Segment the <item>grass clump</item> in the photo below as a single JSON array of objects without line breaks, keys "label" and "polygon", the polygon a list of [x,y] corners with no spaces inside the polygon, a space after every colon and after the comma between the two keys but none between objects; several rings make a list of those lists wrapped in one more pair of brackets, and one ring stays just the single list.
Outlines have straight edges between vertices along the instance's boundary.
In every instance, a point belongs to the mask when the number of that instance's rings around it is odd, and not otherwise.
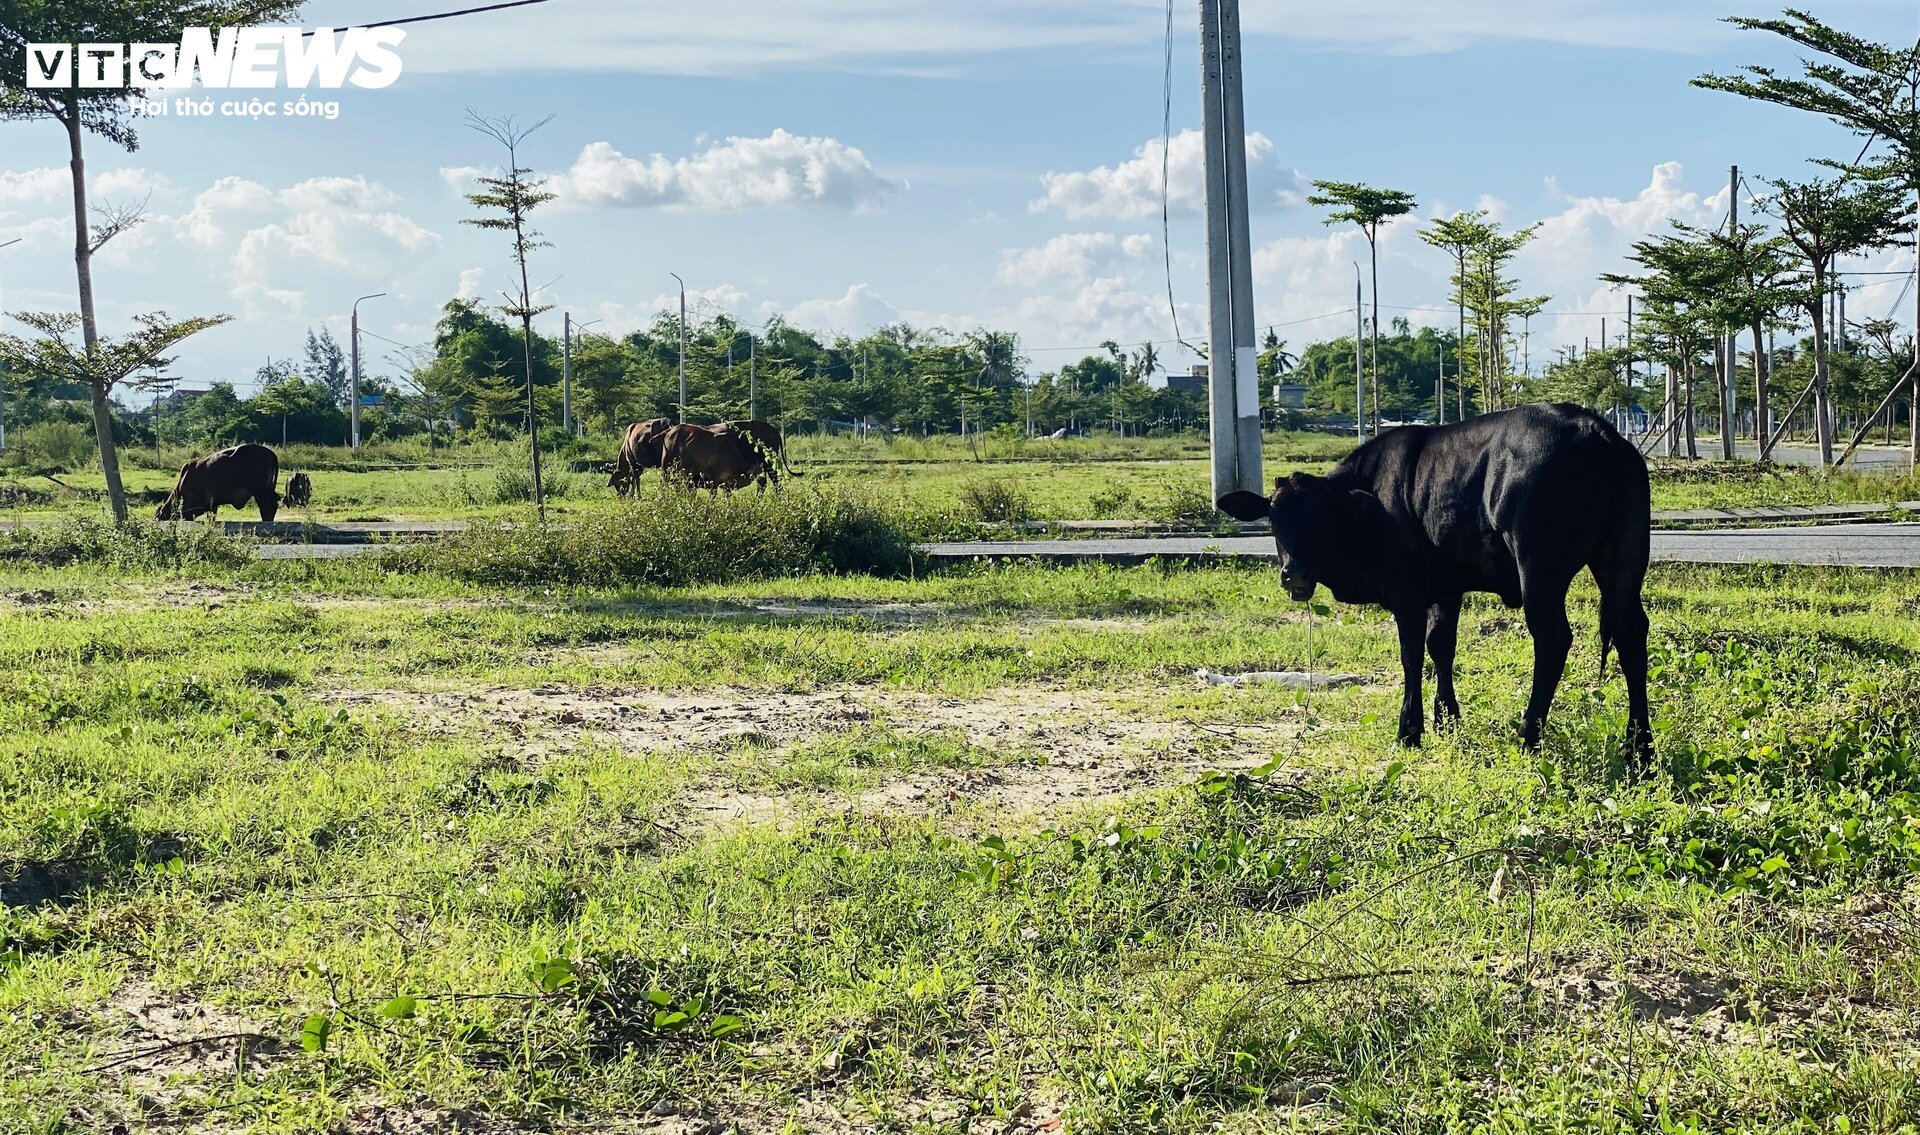
[{"label": "grass clump", "polygon": [[716,498],[699,492],[660,491],[628,507],[587,515],[566,526],[543,528],[517,523],[482,523],[450,541],[389,552],[386,563],[393,570],[437,573],[472,582],[509,585],[556,584],[571,586],[681,586],[821,573],[896,576],[910,573],[914,556],[908,525],[895,510],[866,494],[832,490],[742,493]]},{"label": "grass clump", "polygon": [[160,525],[136,520],[120,527],[98,520],[75,520],[48,527],[23,529],[0,535],[0,564],[56,568],[82,564],[94,564],[125,571],[164,571],[198,567],[238,568],[252,562],[250,545],[203,525]]},{"label": "grass clump", "polygon": [[992,479],[972,482],[961,486],[959,495],[963,512],[979,521],[989,523],[1016,523],[1035,519],[1036,511],[1033,498],[1020,483],[1009,479]]}]

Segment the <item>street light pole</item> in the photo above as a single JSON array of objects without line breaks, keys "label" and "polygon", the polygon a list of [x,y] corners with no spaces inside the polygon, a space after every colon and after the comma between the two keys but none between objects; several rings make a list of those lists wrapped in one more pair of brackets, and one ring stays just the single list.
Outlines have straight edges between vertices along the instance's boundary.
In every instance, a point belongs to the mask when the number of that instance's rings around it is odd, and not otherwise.
[{"label": "street light pole", "polygon": [[[0,453],[4,453],[6,446],[4,408],[4,373],[0,373]],[[0,250],[21,242],[22,238],[16,238],[0,244]]]},{"label": "street light pole", "polygon": [[356,452],[361,446],[360,414],[361,384],[359,326],[357,312],[358,304],[370,299],[384,297],[387,293],[377,293],[355,299],[352,309],[350,341],[351,369],[350,448]]},{"label": "street light pole", "polygon": [[575,328],[582,330],[602,320],[587,321],[576,325],[572,322],[570,312],[564,315],[563,356],[563,424],[573,438],[581,435],[577,422],[571,412],[571,371],[572,335]]},{"label": "street light pole", "polygon": [[686,419],[686,406],[688,397],[686,371],[686,305],[684,281],[676,274],[669,272],[679,285],[679,358],[678,362],[679,382],[679,412],[678,421],[684,423]]}]

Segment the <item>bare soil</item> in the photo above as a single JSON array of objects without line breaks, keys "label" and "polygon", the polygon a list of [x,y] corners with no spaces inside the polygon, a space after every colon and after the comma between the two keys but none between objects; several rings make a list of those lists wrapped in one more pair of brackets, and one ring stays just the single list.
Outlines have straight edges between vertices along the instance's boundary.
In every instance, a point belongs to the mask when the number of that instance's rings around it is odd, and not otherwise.
[{"label": "bare soil", "polygon": [[[861,687],[802,693],[735,689],[690,694],[601,687],[546,686],[530,690],[495,687],[453,690],[337,690],[316,695],[335,705],[390,712],[419,728],[455,733],[470,731],[510,744],[520,760],[534,763],[592,740],[632,752],[700,754],[718,758],[681,804],[686,812],[709,823],[775,821],[814,805],[908,814],[947,814],[983,809],[1018,815],[1078,806],[1191,780],[1209,769],[1230,770],[1258,766],[1281,752],[1300,727],[1298,721],[1208,726],[1120,709],[1122,693],[1024,688],[968,699]],[[822,799],[819,790],[759,793],[740,790],[725,768],[727,756],[748,747],[769,751],[757,757],[775,762],[796,744],[857,728],[880,726],[905,736],[945,735],[982,752],[979,767],[899,770],[859,794]]]}]

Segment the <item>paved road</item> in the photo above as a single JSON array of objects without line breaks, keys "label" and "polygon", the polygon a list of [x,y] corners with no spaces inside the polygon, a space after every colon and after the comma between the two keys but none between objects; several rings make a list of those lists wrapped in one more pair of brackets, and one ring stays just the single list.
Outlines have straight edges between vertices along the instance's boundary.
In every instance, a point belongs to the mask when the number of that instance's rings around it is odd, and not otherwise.
[{"label": "paved road", "polygon": [[[1727,563],[1770,563],[1920,569],[1920,523],[1830,525],[1813,528],[1787,528],[1653,533],[1653,559],[1657,562]],[[1097,539],[939,543],[924,546],[935,563],[963,562],[977,559],[1136,563],[1155,557],[1195,559],[1273,558],[1274,546],[1269,537],[1175,537],[1167,538]],[[264,560],[338,559],[378,553],[382,544],[263,544],[256,552]]]},{"label": "paved road", "polygon": [[[1882,448],[1864,444],[1848,458],[1845,467],[1880,472],[1905,472],[1911,463],[1905,448]],[[1782,444],[1774,447],[1771,457],[1776,463],[1809,466],[1817,466],[1819,462],[1818,446],[1795,444]],[[1750,441],[1736,442],[1736,452],[1742,459],[1755,460],[1758,455],[1757,445]],[[1709,444],[1704,438],[1700,443],[1701,456],[1706,459],[1719,460],[1720,444],[1717,438]],[[1843,450],[1848,437],[1836,438],[1834,453],[1837,458]]]},{"label": "paved road", "polygon": [[[1775,563],[1874,567],[1920,568],[1920,523],[1830,525],[1816,528],[1778,528],[1720,531],[1653,533],[1653,559],[1658,562],[1738,563]],[[1272,558],[1275,550],[1270,537],[1187,537],[1183,538],[944,543],[925,546],[935,563],[978,559],[1042,559],[1061,562],[1084,560],[1125,563],[1160,557],[1201,559]]]}]

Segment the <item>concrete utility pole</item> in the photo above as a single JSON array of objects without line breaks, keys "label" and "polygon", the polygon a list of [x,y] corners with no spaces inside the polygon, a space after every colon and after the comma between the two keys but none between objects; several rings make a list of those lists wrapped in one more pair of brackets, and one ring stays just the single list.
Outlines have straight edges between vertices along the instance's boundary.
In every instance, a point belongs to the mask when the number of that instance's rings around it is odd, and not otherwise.
[{"label": "concrete utility pole", "polygon": [[563,314],[563,399],[562,416],[563,426],[571,436],[575,436],[571,406],[571,375],[572,325],[570,311]]},{"label": "concrete utility pole", "polygon": [[1356,291],[1355,314],[1356,319],[1355,346],[1356,436],[1363,442],[1366,436],[1364,409],[1363,343],[1364,339],[1364,300],[1362,292],[1362,281],[1359,264],[1354,264],[1356,272]]},{"label": "concrete utility pole", "polygon": [[[4,453],[6,446],[4,408],[4,373],[0,371],[0,453]],[[0,250],[21,242],[24,238],[16,238],[0,244]]]},{"label": "concrete utility pole", "polygon": [[678,421],[683,424],[686,419],[686,406],[688,397],[686,371],[686,305],[684,281],[675,273],[668,273],[674,277],[679,285],[679,406]]},{"label": "concrete utility pole", "polygon": [[577,328],[582,331],[602,320],[594,320],[578,324],[572,322],[570,312],[564,315],[563,354],[563,423],[570,436],[578,437],[583,432],[578,428],[578,424],[571,411],[571,364],[573,331]]},{"label": "concrete utility pole", "polygon": [[1202,96],[1210,311],[1209,348],[1210,430],[1212,449],[1212,487],[1216,499],[1237,490],[1264,492],[1252,288],[1239,7],[1239,0],[1199,0],[1203,83]]},{"label": "concrete utility pole", "polygon": [[385,297],[385,292],[357,298],[352,307],[350,342],[351,368],[350,449],[357,451],[361,445],[360,417],[361,403],[360,341],[357,308],[359,303],[369,299]]},{"label": "concrete utility pole", "polygon": [[757,337],[750,332],[749,338],[749,420],[757,420]]},{"label": "concrete utility pole", "polygon": [[[1726,365],[1720,368],[1720,457],[1726,461],[1734,460],[1734,419],[1740,415],[1740,406],[1734,397],[1734,371],[1740,370],[1740,341],[1735,328],[1726,328],[1726,347]],[[1726,235],[1730,241],[1740,233],[1740,167],[1733,165],[1726,174]]]}]

